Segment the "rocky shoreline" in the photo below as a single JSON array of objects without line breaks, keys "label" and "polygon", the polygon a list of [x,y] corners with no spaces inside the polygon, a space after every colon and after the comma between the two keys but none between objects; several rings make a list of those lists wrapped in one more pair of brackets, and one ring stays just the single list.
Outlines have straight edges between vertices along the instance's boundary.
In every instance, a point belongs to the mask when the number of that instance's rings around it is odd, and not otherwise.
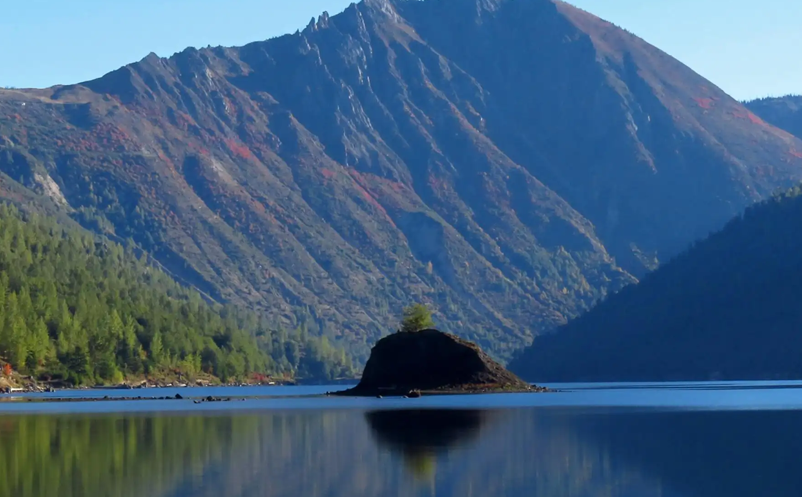
[{"label": "rocky shoreline", "polygon": [[0,382],[0,397],[4,394],[12,394],[49,393],[61,391],[125,390],[134,390],[164,388],[189,388],[267,386],[289,386],[298,384],[293,381],[270,381],[258,383],[231,383],[227,384],[217,383],[207,380],[196,380],[192,382],[155,381],[145,380],[140,382],[124,383],[117,385],[73,386],[60,383],[42,383],[24,377],[21,381],[11,382],[7,380]]},{"label": "rocky shoreline", "polygon": [[177,393],[175,396],[156,396],[152,397],[142,396],[135,396],[115,397],[111,396],[97,397],[53,397],[49,398],[45,397],[7,397],[6,401],[33,403],[69,403],[86,402],[147,401],[167,401],[171,400],[182,401],[191,401],[195,404],[200,404],[208,402],[219,402],[246,401],[248,398],[240,397],[216,397],[212,396],[198,397],[185,397]]},{"label": "rocky shoreline", "polygon": [[477,395],[478,394],[499,394],[530,393],[552,393],[557,391],[546,387],[531,385],[530,388],[486,388],[479,386],[472,387],[468,386],[457,389],[449,388],[430,390],[425,390],[415,389],[411,390],[401,389],[390,389],[360,390],[355,387],[347,390],[336,392],[329,392],[325,395],[332,396],[355,397],[374,397],[379,398],[390,397],[417,398],[425,396]]}]

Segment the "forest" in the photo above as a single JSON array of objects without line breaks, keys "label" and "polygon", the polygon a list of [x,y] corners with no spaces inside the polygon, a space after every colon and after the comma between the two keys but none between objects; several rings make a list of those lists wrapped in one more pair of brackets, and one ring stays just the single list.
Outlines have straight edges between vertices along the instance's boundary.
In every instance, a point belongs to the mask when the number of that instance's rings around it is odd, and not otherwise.
[{"label": "forest", "polygon": [[6,374],[15,371],[44,380],[56,380],[75,385],[100,383],[113,384],[147,376],[180,373],[187,376],[210,375],[223,381],[244,380],[260,375],[323,380],[353,375],[350,359],[325,338],[310,337],[302,325],[290,331],[274,326],[256,313],[237,307],[207,302],[198,292],[183,287],[158,268],[149,263],[147,254],[94,236],[77,228],[66,227],[53,219],[37,214],[24,214],[11,205],[0,205],[0,358]]},{"label": "forest", "polygon": [[626,381],[733,379],[802,379],[802,235],[802,187],[796,187],[750,208],[734,219],[722,230],[695,244],[685,252],[647,276],[639,284],[629,286],[554,333],[535,338],[532,346],[521,353],[511,364],[512,369],[528,379],[540,381]]}]

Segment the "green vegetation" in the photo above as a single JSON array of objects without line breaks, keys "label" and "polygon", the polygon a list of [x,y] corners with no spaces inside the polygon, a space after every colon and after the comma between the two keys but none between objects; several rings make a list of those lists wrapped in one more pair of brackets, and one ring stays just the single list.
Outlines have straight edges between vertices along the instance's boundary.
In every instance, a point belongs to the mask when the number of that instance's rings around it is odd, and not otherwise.
[{"label": "green vegetation", "polygon": [[60,379],[73,384],[116,383],[128,378],[179,372],[190,377],[206,374],[225,380],[243,378],[254,373],[327,379],[351,374],[351,365],[344,352],[334,349],[326,339],[310,338],[302,327],[293,332],[273,331],[265,320],[253,313],[234,307],[208,304],[197,292],[183,288],[162,271],[149,265],[144,255],[138,257],[131,249],[97,239],[83,231],[66,229],[49,219],[34,215],[25,218],[14,208],[0,205],[0,357],[17,371],[47,379]]},{"label": "green vegetation", "polygon": [[201,471],[209,465],[222,463],[238,448],[247,447],[259,426],[255,418],[181,417],[133,417],[111,416],[90,418],[74,417],[27,416],[6,418],[5,430],[0,430],[0,497],[13,497],[54,495],[67,496],[144,496],[171,495],[189,473]]},{"label": "green vegetation", "polygon": [[427,306],[419,303],[416,303],[403,309],[403,316],[400,332],[416,332],[435,327],[431,312]]},{"label": "green vegetation", "polygon": [[553,334],[536,338],[533,345],[511,364],[511,369],[532,380],[626,380],[802,378],[802,306],[802,232],[797,228],[802,218],[802,187],[798,187],[749,209],[718,232],[643,279],[640,284],[628,287]]},{"label": "green vegetation", "polygon": [[[312,412],[270,412],[229,415],[102,415],[82,416],[60,415],[4,415],[0,424],[0,497],[175,497],[180,496],[207,497],[292,496],[421,495],[428,485],[436,486],[436,495],[566,495],[566,487],[572,495],[656,495],[657,491],[625,492],[633,477],[632,469],[610,470],[610,453],[590,444],[573,429],[584,417],[514,409],[489,431],[479,431],[456,422],[460,436],[446,441],[428,425],[415,425],[414,411],[407,411],[405,425],[393,433],[413,434],[403,446],[387,444],[384,434],[349,410],[323,410]],[[477,436],[485,436],[483,443],[489,450],[472,450]],[[603,491],[610,488],[624,488],[617,494]],[[442,430],[454,434],[454,422]],[[454,448],[461,451],[458,459],[449,454]],[[430,477],[436,468],[436,481]]]},{"label": "green vegetation", "polygon": [[[164,439],[164,426],[169,418],[160,419],[155,423],[147,418],[124,420],[117,417],[97,418],[91,427],[95,435],[90,435],[88,423],[82,418],[61,419],[45,416],[9,417],[8,424],[13,430],[3,431],[0,472],[0,496],[25,495],[79,495],[86,490],[105,495],[133,495],[134,491],[153,490],[155,486],[162,484],[162,469],[157,461],[165,462],[165,455],[170,455],[175,449],[197,451],[201,447],[193,446],[204,441],[202,437],[193,436],[184,438],[185,448],[171,445],[155,445],[153,439],[160,440]],[[147,436],[137,438],[136,451],[130,455],[127,451],[116,451],[115,447],[127,446],[126,434],[140,432],[146,422],[153,431]],[[194,419],[184,423],[172,423],[171,429],[178,433],[197,435]],[[138,479],[112,477],[123,470],[120,460],[128,464],[125,473],[136,472]],[[82,468],[94,467],[93,475],[82,474]],[[48,455],[43,448],[52,444],[53,449]],[[73,481],[74,474],[81,474],[80,482]],[[143,471],[147,471],[148,477],[142,479]],[[140,445],[149,449],[139,449]]]}]

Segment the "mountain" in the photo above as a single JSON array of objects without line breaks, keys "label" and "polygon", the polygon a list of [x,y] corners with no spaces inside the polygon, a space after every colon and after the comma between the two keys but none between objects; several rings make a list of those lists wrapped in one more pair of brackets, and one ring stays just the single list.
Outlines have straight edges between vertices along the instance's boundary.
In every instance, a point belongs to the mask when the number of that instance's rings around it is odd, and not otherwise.
[{"label": "mountain", "polygon": [[640,284],[626,288],[553,334],[540,337],[510,365],[513,370],[528,379],[559,381],[590,380],[623,380],[791,379],[802,378],[802,332],[802,308],[798,305],[802,295],[802,236],[798,227],[802,218],[802,187],[798,187],[749,209],[718,232],[644,278]]},{"label": "mountain", "polygon": [[126,377],[158,377],[179,371],[191,378],[199,375],[216,376],[224,380],[245,378],[253,373],[330,379],[351,371],[347,361],[322,340],[274,331],[254,313],[206,303],[198,293],[181,287],[167,275],[149,263],[147,256],[97,238],[77,227],[65,227],[48,218],[33,214],[25,215],[5,205],[0,207],[0,364],[13,370],[45,379],[58,379],[72,384],[119,383]]},{"label": "mountain", "polygon": [[798,137],[802,137],[802,96],[793,95],[789,95],[784,97],[758,99],[745,103],[746,107],[759,116],[767,122],[792,134]]},{"label": "mountain", "polygon": [[502,360],[537,334],[565,323],[605,296],[626,286],[755,202],[802,179],[802,141],[770,125],[678,61],[627,32],[567,4],[545,0],[363,0],[338,15],[316,18],[301,32],[237,48],[188,49],[167,59],[151,55],[92,82],[39,90],[0,91],[0,168],[9,183],[17,183],[50,199],[85,227],[142,245],[173,275],[218,301],[248,306],[292,327],[300,322],[367,358],[368,345],[391,329],[401,308],[416,300],[434,304],[438,326],[469,338]]}]

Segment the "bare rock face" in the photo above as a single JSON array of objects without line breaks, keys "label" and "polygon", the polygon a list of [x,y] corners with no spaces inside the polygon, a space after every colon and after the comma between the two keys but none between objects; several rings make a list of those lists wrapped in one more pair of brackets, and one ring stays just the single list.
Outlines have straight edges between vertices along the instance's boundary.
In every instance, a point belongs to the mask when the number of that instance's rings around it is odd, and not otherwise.
[{"label": "bare rock face", "polygon": [[406,395],[424,393],[483,393],[501,391],[535,391],[542,390],[525,382],[507,370],[487,355],[475,344],[450,334],[431,329],[418,332],[399,332],[381,339],[373,348],[359,385],[342,394],[360,396],[391,395]]}]

